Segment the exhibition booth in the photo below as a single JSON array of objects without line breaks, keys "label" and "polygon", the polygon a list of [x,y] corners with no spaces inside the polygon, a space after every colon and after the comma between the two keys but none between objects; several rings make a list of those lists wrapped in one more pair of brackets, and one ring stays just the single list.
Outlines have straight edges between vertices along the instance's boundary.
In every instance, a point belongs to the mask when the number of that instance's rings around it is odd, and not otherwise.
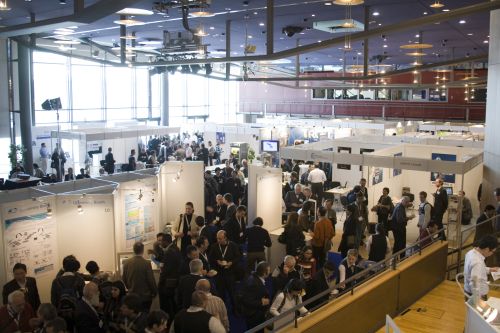
[{"label": "exhibition booth", "polygon": [[[88,152],[93,155],[90,162],[93,170],[92,174],[97,175],[100,167],[100,161],[103,160],[107,152],[108,148],[112,148],[115,161],[117,165],[127,162],[131,149],[135,149],[139,153],[138,146],[145,146],[149,137],[160,137],[175,134],[179,134],[181,128],[175,127],[148,126],[140,125],[140,126],[104,128],[81,128],[73,130],[62,131],[52,130],[50,133],[50,141],[44,139],[36,141],[46,142],[48,150],[52,152],[59,139],[67,158],[66,167],[73,167],[77,170],[84,167]],[[38,152],[40,147],[34,148],[34,161],[37,161],[39,157]],[[46,134],[39,136],[46,138]]]},{"label": "exhibition booth", "polygon": [[149,250],[156,239],[156,234],[163,229],[166,222],[174,221],[179,214],[184,212],[184,204],[188,201],[194,202],[195,208],[203,212],[204,202],[203,162],[165,162],[159,170],[152,169],[47,185],[24,189],[0,192],[0,216],[2,223],[0,234],[3,244],[0,248],[0,284],[2,285],[12,278],[12,268],[15,263],[22,262],[28,266],[28,275],[36,277],[42,301],[50,301],[51,282],[61,267],[63,258],[71,253],[77,257],[83,268],[89,260],[97,261],[102,271],[119,274],[122,261],[132,253],[132,246],[135,241],[143,241]]}]

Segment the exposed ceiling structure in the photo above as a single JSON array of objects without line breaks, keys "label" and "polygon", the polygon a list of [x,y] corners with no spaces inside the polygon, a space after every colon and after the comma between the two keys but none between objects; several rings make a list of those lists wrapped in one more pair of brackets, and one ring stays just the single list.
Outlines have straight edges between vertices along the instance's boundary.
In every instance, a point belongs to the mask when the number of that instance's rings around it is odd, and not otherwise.
[{"label": "exposed ceiling structure", "polygon": [[[13,36],[35,34],[37,48],[93,59],[116,65],[167,66],[174,70],[181,64],[199,64],[201,69],[208,63],[214,63],[214,71],[224,71],[226,61],[234,64],[232,73],[228,70],[224,78],[251,79],[259,73],[270,74],[266,67],[272,67],[273,75],[290,79],[305,71],[333,71],[362,76],[399,70],[411,71],[419,66],[439,63],[449,66],[470,62],[485,63],[488,50],[489,26],[489,10],[500,8],[500,0],[441,0],[442,7],[434,6],[435,0],[364,0],[311,1],[291,0],[99,0],[34,0],[30,1],[12,0],[0,0],[0,10],[4,2],[10,10],[0,11],[0,36]],[[118,13],[124,6],[137,10]],[[353,5],[337,5],[345,1]],[[380,65],[391,66],[388,70]],[[269,3],[272,11],[266,10]]]}]

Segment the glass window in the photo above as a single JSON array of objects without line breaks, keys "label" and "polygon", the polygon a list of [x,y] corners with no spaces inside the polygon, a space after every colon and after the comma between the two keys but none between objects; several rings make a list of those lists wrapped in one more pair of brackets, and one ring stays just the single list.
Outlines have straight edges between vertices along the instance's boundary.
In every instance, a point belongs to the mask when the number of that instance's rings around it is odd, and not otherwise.
[{"label": "glass window", "polygon": [[33,52],[33,62],[40,63],[47,63],[62,64],[66,64],[68,58],[63,56],[51,53],[45,52]]},{"label": "glass window", "polygon": [[379,100],[390,100],[390,90],[385,88],[383,89],[378,89],[377,91],[377,95],[376,99]]},{"label": "glass window", "polygon": [[137,118],[142,118],[140,119],[148,118],[149,108],[149,96],[148,92],[149,82],[149,70],[146,68],[137,68],[135,71],[135,83],[136,105],[136,109],[137,115],[136,113]]},{"label": "glass window", "polygon": [[393,89],[392,88],[391,93],[392,100],[401,100],[405,101],[409,100],[410,90],[406,89]]},{"label": "glass window", "polygon": [[360,89],[359,99],[363,99],[374,100],[375,98],[375,89],[362,89],[361,91]]},{"label": "glass window", "polygon": [[412,92],[412,100],[422,101],[427,100],[427,90],[425,89],[420,90],[418,89],[413,89]]},{"label": "glass window", "polygon": [[335,89],[335,99],[345,99],[347,98],[346,91],[345,89]]},{"label": "glass window", "polygon": [[74,122],[85,121],[99,121],[104,120],[103,107],[102,66],[91,62],[92,66],[86,65],[75,65],[71,66],[72,84],[72,98],[73,120]]},{"label": "glass window", "polygon": [[[66,109],[70,106],[68,98],[68,80],[66,68],[66,65],[60,64],[34,63],[33,67],[34,85],[34,94],[35,110],[42,110],[41,104],[46,100],[60,97],[63,109]],[[39,120],[45,121],[45,120],[37,118],[37,122]],[[54,117],[55,119],[55,112]]]},{"label": "glass window", "polygon": [[445,89],[438,89],[433,88],[429,89],[429,100],[432,101],[447,101],[447,90]]},{"label": "glass window", "polygon": [[359,89],[347,89],[346,92],[347,99],[354,100],[358,99]]},{"label": "glass window", "polygon": [[335,90],[333,89],[327,89],[326,92],[327,99],[335,99]]},{"label": "glass window", "polygon": [[486,102],[487,98],[487,89],[480,89],[474,88],[470,90],[471,101],[476,102]]},{"label": "glass window", "polygon": [[326,97],[326,93],[325,89],[321,89],[315,88],[313,89],[312,90],[312,98],[315,99],[325,99]]}]

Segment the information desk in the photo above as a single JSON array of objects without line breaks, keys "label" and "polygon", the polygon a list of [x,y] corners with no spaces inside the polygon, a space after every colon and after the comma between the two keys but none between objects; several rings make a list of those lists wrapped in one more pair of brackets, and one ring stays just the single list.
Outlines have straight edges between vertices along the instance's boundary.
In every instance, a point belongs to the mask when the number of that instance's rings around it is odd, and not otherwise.
[{"label": "information desk", "polygon": [[[267,249],[267,259],[270,264],[272,268],[276,267],[281,264],[283,260],[286,255],[286,245],[278,242],[278,238],[283,232],[285,228],[280,228],[269,232],[272,242],[272,247]],[[312,238],[309,233],[304,232],[305,240],[306,244],[309,245]]]}]

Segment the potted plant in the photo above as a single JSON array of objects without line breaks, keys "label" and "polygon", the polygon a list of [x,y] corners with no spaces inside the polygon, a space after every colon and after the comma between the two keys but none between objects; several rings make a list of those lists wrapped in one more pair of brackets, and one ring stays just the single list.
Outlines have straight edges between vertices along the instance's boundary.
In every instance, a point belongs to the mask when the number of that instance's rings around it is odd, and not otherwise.
[{"label": "potted plant", "polygon": [[247,154],[247,158],[250,164],[252,164],[252,163],[255,158],[255,150],[253,148],[249,148]]},{"label": "potted plant", "polygon": [[23,160],[23,154],[25,151],[24,147],[21,145],[17,145],[11,144],[10,147],[10,151],[8,155],[9,160],[11,165],[11,169],[13,169],[16,167],[18,163],[22,164]]}]

